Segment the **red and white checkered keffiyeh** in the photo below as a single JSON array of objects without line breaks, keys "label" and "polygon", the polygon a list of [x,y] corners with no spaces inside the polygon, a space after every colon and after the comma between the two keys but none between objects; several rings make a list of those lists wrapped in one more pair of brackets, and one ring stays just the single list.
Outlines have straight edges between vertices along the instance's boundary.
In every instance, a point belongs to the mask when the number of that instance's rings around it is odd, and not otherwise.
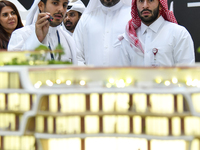
[{"label": "red and white checkered keffiyeh", "polygon": [[[141,26],[141,20],[138,14],[136,3],[137,0],[132,0],[132,8],[131,12],[132,18],[128,23],[126,27],[126,32],[125,32],[131,43],[132,44],[136,46],[138,48],[144,53],[144,51],[142,47],[142,45],[138,38],[136,34],[136,30]],[[178,24],[177,23],[176,19],[172,11],[169,11],[168,8],[167,0],[159,0],[162,8],[160,12],[160,13],[163,17],[164,19],[173,23],[174,23]]]}]

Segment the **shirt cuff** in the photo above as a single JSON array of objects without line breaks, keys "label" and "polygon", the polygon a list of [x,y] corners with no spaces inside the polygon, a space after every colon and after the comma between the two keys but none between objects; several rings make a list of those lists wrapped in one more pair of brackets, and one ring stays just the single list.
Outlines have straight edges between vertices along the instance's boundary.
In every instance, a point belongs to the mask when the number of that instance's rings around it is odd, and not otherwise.
[{"label": "shirt cuff", "polygon": [[45,45],[39,41],[37,37],[35,32],[34,31],[31,35],[26,41],[22,49],[23,50],[35,50],[38,46],[42,45],[47,46]]}]

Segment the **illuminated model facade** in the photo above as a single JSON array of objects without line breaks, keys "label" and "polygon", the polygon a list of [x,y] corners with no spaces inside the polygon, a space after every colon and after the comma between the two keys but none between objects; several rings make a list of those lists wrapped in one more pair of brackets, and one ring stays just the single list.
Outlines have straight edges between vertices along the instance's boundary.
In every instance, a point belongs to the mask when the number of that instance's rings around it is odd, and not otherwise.
[{"label": "illuminated model facade", "polygon": [[115,68],[67,67],[62,66],[34,67],[16,66],[0,67],[0,150],[7,150],[95,150],[169,150],[200,150],[200,75],[199,68],[185,68],[181,67],[175,68]]}]

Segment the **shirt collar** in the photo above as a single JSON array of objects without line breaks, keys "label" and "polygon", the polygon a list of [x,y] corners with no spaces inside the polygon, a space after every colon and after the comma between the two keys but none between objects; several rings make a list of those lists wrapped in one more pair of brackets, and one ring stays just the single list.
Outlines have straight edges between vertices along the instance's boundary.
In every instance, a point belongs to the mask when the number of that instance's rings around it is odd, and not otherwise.
[{"label": "shirt collar", "polygon": [[63,22],[62,23],[62,27],[61,25],[62,30],[66,31],[68,34],[72,36],[73,34],[73,33],[67,30]]},{"label": "shirt collar", "polygon": [[141,28],[142,34],[144,34],[147,28],[148,28],[155,32],[156,33],[157,33],[160,27],[163,23],[165,21],[163,17],[161,16],[149,26],[147,26],[143,23],[141,23]]},{"label": "shirt collar", "polygon": [[111,12],[117,10],[121,7],[123,6],[123,2],[121,2],[121,0],[117,3],[117,4],[111,7],[105,7],[101,2],[101,7],[103,11],[107,13],[107,12]]},{"label": "shirt collar", "polygon": [[57,29],[57,27],[58,27],[60,26],[52,27],[50,25],[48,33],[56,33]]},{"label": "shirt collar", "polygon": [[72,36],[74,34],[68,30],[66,30],[67,33]]}]

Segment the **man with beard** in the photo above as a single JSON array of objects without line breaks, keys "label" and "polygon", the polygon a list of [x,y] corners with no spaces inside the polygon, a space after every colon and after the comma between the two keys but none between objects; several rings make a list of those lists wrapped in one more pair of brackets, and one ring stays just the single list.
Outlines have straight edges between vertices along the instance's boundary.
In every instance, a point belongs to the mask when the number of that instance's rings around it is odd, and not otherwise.
[{"label": "man with beard", "polygon": [[128,22],[125,33],[121,36],[119,38],[118,44],[121,49],[121,62],[123,66],[173,66],[179,64],[190,64],[195,62],[194,53],[194,47],[192,39],[188,31],[183,27],[178,25],[173,13],[168,10],[167,0],[133,0],[132,3],[132,12],[131,10],[132,19]]},{"label": "man with beard", "polygon": [[68,32],[71,36],[72,35],[77,24],[81,16],[85,9],[85,5],[83,4],[81,0],[76,0],[78,1],[69,4],[68,7],[67,12],[64,19],[62,24],[62,28],[63,30]]},{"label": "man with beard", "polygon": [[[33,50],[39,46],[39,45],[43,45],[48,46],[50,50],[54,50],[57,46],[59,44],[61,44],[64,49],[65,54],[60,58],[60,57],[56,55],[56,56],[52,53],[49,54],[47,59],[56,60],[69,61],[74,63],[75,64],[77,63],[76,58],[76,49],[75,44],[71,36],[62,31],[59,26],[62,22],[66,12],[68,4],[68,0],[35,0],[34,3],[31,8],[26,21],[26,26],[12,33],[8,48],[9,51],[18,50]],[[53,18],[50,17],[52,16]]]},{"label": "man with beard", "polygon": [[116,49],[114,44],[117,41],[118,35],[124,33],[125,28],[126,24],[131,18],[130,12],[131,8],[130,6],[131,0],[90,0],[88,5],[83,14],[77,25],[73,35],[76,45],[78,49],[77,54],[78,64],[81,65],[107,66],[114,66],[118,65],[119,60],[120,56],[120,52]]}]

